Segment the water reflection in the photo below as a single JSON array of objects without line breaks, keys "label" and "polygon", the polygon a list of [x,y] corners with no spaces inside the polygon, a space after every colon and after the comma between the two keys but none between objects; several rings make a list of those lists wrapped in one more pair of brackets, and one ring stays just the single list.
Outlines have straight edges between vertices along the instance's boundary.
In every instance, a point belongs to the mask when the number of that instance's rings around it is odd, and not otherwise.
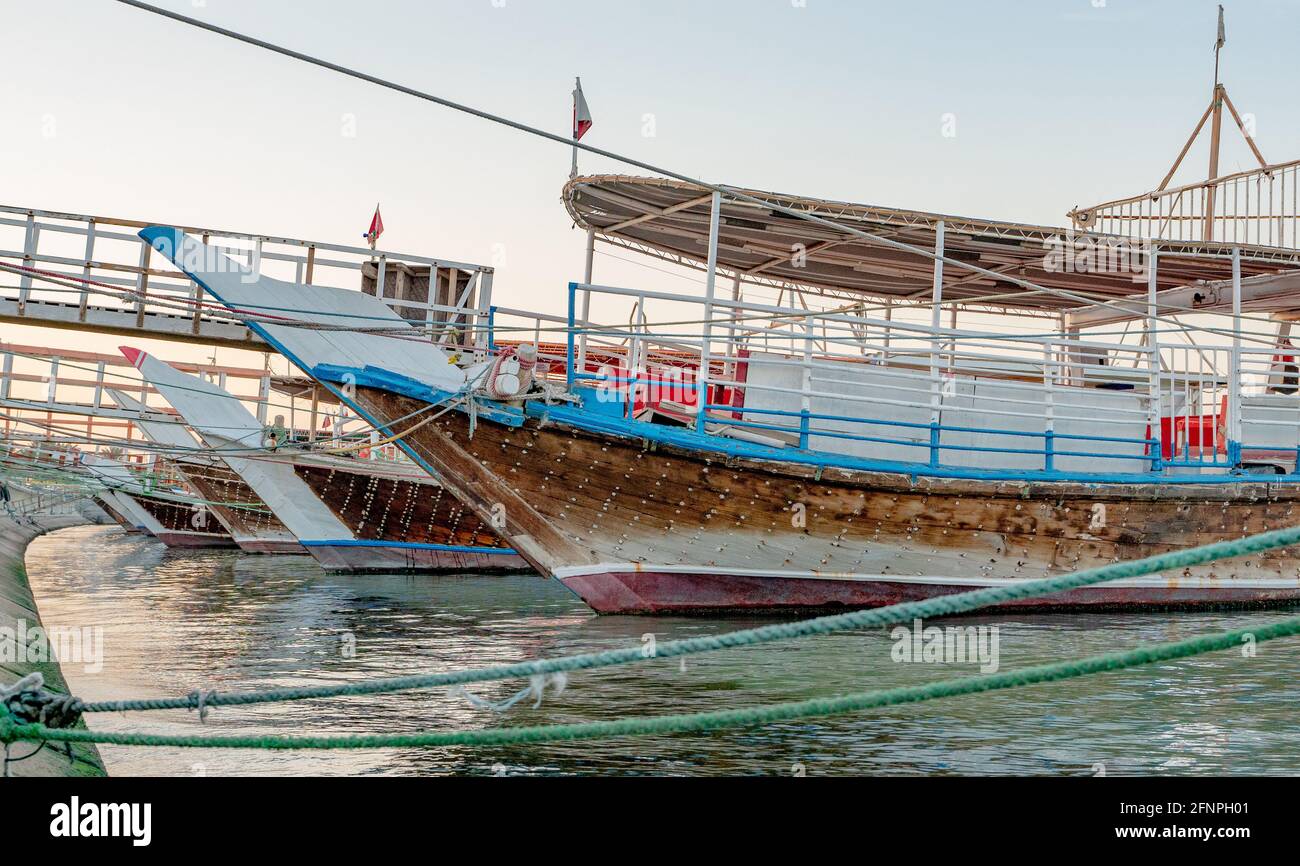
[{"label": "water reflection", "polygon": [[[223,552],[175,552],[112,528],[85,527],[40,538],[27,555],[31,583],[47,625],[103,627],[106,656],[100,673],[64,667],[74,690],[86,700],[309,685],[442,671],[641,644],[649,633],[666,640],[746,627],[755,620],[596,618],[560,586],[536,577],[327,576],[307,558],[258,558]],[[1295,715],[1300,640],[1263,644],[1254,660],[1231,653],[1002,693],[970,696],[825,721],[788,723],[761,729],[640,739],[497,748],[285,753],[104,748],[112,774],[681,774],[1013,774],[1294,773],[1300,766],[1300,724]],[[977,665],[894,664],[890,635],[878,630],[576,674],[561,699],[516,706],[504,722],[522,725],[576,722],[757,705],[976,674]],[[371,733],[496,726],[502,718],[442,691],[343,700],[217,709],[204,730],[230,734]],[[999,625],[1002,670],[1270,621],[1281,613],[989,617],[961,621],[963,625]],[[199,724],[194,713],[180,712],[93,717],[96,730],[193,732]],[[474,686],[475,695],[498,702],[513,694],[519,683]]]}]

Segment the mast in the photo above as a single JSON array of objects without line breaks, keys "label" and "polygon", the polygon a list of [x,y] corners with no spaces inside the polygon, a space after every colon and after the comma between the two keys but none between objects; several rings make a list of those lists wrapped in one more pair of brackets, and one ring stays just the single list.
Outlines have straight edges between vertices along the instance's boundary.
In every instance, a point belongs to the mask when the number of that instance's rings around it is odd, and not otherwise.
[{"label": "mast", "polygon": [[[1223,112],[1226,93],[1220,79],[1221,52],[1226,43],[1225,8],[1220,4],[1219,9],[1217,38],[1215,46],[1215,72],[1211,106],[1212,114],[1212,123],[1209,170],[1207,181],[1212,181],[1219,177],[1220,163],[1220,152]],[[1206,186],[1205,217],[1203,241],[1209,242],[1213,240],[1213,231],[1216,206],[1216,190],[1212,183]]]}]

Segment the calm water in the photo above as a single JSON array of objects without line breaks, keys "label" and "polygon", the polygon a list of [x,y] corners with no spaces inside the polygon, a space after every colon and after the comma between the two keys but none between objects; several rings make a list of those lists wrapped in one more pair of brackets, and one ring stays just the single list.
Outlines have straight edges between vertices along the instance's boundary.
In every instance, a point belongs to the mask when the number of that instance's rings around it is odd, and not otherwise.
[{"label": "calm water", "polygon": [[[845,718],[722,733],[528,747],[319,753],[103,748],[113,775],[250,774],[795,774],[1092,774],[1099,764],[1110,774],[1291,774],[1300,770],[1300,640],[1263,644],[1253,660],[1233,653],[1019,690],[882,710]],[[662,640],[746,627],[754,620],[597,618],[558,585],[533,577],[345,577],[324,575],[307,557],[257,558],[230,553],[180,553],[109,527],[69,529],[35,541],[26,561],[46,626],[103,627],[105,650],[102,672],[64,665],[73,691],[88,700],[319,684],[457,669],[640,644],[649,631]],[[536,709],[528,702],[501,716],[443,692],[213,710],[207,733],[369,733],[542,724],[709,710],[802,699],[979,673],[975,665],[895,664],[889,634],[876,630],[715,654],[572,675],[567,692]],[[1038,616],[963,620],[963,624],[999,625],[1002,670],[1280,619],[1276,613]],[[95,730],[191,732],[199,728],[193,712],[92,716]],[[476,686],[478,696],[501,701],[520,687],[514,683]]]}]

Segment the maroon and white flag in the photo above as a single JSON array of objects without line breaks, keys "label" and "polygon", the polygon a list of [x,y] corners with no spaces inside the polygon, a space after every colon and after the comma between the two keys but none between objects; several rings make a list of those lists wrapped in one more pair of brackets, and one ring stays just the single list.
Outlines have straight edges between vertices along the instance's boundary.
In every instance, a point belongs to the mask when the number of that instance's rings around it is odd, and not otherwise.
[{"label": "maroon and white flag", "polygon": [[581,86],[581,82],[579,77],[573,96],[574,100],[573,123],[573,137],[575,141],[580,141],[593,125],[593,120]]},{"label": "maroon and white flag", "polygon": [[378,239],[384,231],[384,227],[380,211],[379,205],[377,205],[372,221],[368,230],[364,237],[372,247],[377,243]]}]

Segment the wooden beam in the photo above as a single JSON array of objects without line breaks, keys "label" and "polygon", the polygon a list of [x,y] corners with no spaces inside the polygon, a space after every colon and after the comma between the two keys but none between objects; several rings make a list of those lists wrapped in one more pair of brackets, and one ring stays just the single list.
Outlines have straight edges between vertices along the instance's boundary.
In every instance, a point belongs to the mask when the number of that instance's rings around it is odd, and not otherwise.
[{"label": "wooden beam", "polygon": [[1191,148],[1199,136],[1214,110],[1215,103],[1213,100],[1201,118],[1192,134],[1188,139],[1169,172],[1156,190],[1162,193],[1174,177]]},{"label": "wooden beam", "polygon": [[[1213,110],[1213,121],[1210,148],[1210,163],[1207,181],[1212,181],[1218,178],[1219,173],[1223,107],[1225,90],[1222,85],[1216,84],[1212,106]],[[1206,186],[1203,241],[1212,243],[1214,220],[1216,209],[1216,187],[1211,183]]]},{"label": "wooden beam", "polygon": [[1255,157],[1259,163],[1261,168],[1267,170],[1269,166],[1256,144],[1254,138],[1249,134],[1241,117],[1227,92],[1224,86],[1222,92],[1224,101],[1229,109],[1232,116]]}]

